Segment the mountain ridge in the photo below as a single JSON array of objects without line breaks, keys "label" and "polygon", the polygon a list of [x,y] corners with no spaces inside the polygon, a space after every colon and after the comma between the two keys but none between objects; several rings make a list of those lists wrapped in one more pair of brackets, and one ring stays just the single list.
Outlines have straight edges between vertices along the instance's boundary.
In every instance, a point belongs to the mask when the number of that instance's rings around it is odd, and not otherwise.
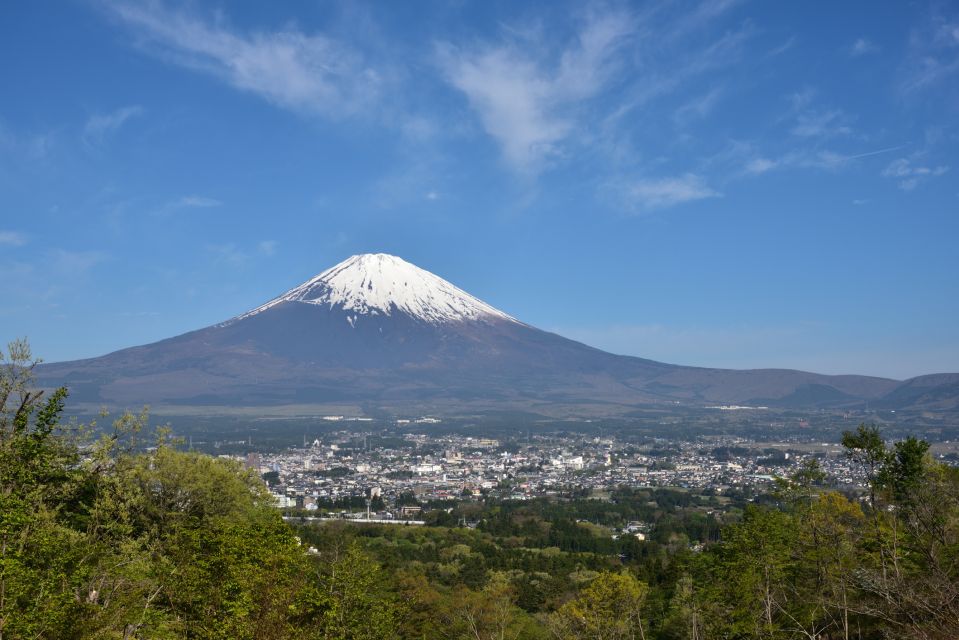
[{"label": "mountain ridge", "polygon": [[843,375],[833,376],[786,369],[733,370],[684,366],[610,353],[527,325],[429,272],[388,254],[362,254],[349,258],[262,305],[216,325],[91,359],[42,365],[37,372],[43,385],[68,385],[78,402],[126,407],[147,404],[184,412],[193,407],[219,407],[223,410],[292,407],[307,413],[345,404],[375,411],[519,410],[578,416],[619,415],[646,404],[681,404],[695,406],[727,403],[809,409],[855,407],[889,397],[888,406],[901,408],[929,402],[946,409],[953,407],[948,397],[955,380],[936,378],[931,397],[926,382],[899,381],[871,376]]}]

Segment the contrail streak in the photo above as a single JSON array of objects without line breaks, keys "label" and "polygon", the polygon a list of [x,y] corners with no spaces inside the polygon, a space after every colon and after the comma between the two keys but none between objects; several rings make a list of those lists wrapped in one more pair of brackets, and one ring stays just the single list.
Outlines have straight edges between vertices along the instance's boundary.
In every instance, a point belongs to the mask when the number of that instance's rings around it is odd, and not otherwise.
[{"label": "contrail streak", "polygon": [[886,148],[874,151],[868,152],[863,153],[855,155],[847,156],[846,159],[857,159],[877,155],[886,153],[902,149],[908,146],[907,144],[903,144],[898,146]]}]

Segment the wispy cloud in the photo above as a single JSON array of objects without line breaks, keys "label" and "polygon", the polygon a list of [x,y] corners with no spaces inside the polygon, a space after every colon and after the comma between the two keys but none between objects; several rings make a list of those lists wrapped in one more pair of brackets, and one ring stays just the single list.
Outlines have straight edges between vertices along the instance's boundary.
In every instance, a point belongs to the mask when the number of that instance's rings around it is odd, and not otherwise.
[{"label": "wispy cloud", "polygon": [[718,18],[744,3],[744,0],[704,0],[697,5],[688,10],[682,12],[682,17],[673,23],[662,27],[659,35],[665,40],[678,40],[711,24]]},{"label": "wispy cloud", "polygon": [[155,210],[154,215],[161,216],[172,215],[182,211],[193,209],[209,209],[221,207],[223,203],[219,200],[211,197],[201,195],[191,194],[164,203]]},{"label": "wispy cloud", "polygon": [[276,254],[279,242],[271,239],[265,239],[244,248],[232,242],[206,245],[205,249],[212,260],[214,264],[237,268],[245,267],[254,262],[257,256],[270,258]]},{"label": "wispy cloud", "polygon": [[110,113],[93,115],[88,118],[83,131],[83,141],[89,144],[95,144],[102,143],[106,137],[114,133],[122,127],[129,119],[142,115],[144,111],[140,105],[133,105],[120,108]]},{"label": "wispy cloud", "polygon": [[58,137],[56,131],[50,131],[39,133],[18,132],[13,130],[0,121],[0,161],[11,159],[18,161],[42,161],[48,158],[56,146]]},{"label": "wispy cloud", "polygon": [[[680,12],[664,4],[628,11],[594,10],[581,21],[574,37],[560,44],[542,35],[542,29],[504,29],[503,37],[497,42],[462,47],[442,42],[437,47],[437,61],[447,81],[467,98],[487,134],[495,140],[508,166],[529,177],[572,157],[578,152],[601,153],[613,159],[624,156],[623,141],[651,102],[673,93],[692,79],[741,59],[745,43],[755,30],[748,21],[712,37],[705,29],[741,3],[737,0],[721,2],[703,2]],[[677,122],[706,116],[725,92],[725,87],[718,87],[672,110]]]},{"label": "wispy cloud", "polygon": [[949,167],[944,165],[928,166],[916,164],[914,159],[906,158],[899,158],[888,165],[882,173],[883,176],[897,180],[897,184],[900,189],[907,191],[914,190],[923,180],[941,176],[948,172]]},{"label": "wispy cloud", "polygon": [[878,53],[879,49],[877,45],[865,38],[858,38],[851,46],[849,50],[850,54],[854,57],[858,57],[875,53]]},{"label": "wispy cloud", "polygon": [[0,245],[13,246],[21,246],[27,243],[27,236],[21,232],[13,231],[4,231],[0,230]]},{"label": "wispy cloud", "polygon": [[220,17],[211,23],[188,11],[170,9],[160,2],[137,3],[122,1],[107,2],[108,11],[132,30],[146,48],[173,63],[217,77],[240,90],[251,92],[278,106],[300,112],[337,116],[353,113],[361,109],[378,94],[381,77],[375,70],[366,66],[361,56],[347,45],[322,35],[304,33],[292,26],[280,31],[263,31],[247,34],[231,29]]},{"label": "wispy cloud", "polygon": [[574,128],[576,105],[596,95],[608,80],[615,65],[615,54],[625,42],[631,29],[630,19],[623,15],[592,16],[577,35],[574,42],[560,51],[546,52],[542,44],[516,41],[465,49],[444,42],[437,46],[439,64],[448,82],[465,95],[478,115],[486,132],[497,141],[508,164],[519,171],[530,174],[535,173],[551,158],[562,154],[562,143]]},{"label": "wispy cloud", "polygon": [[173,204],[178,207],[199,208],[219,207],[223,204],[218,200],[204,196],[190,195],[181,198]]},{"label": "wispy cloud", "polygon": [[721,197],[721,194],[708,186],[702,177],[688,173],[681,176],[645,179],[641,179],[625,185],[625,193],[629,203],[638,210],[643,211],[665,208],[689,202],[710,198]]},{"label": "wispy cloud", "polygon": [[798,114],[796,122],[791,130],[792,134],[801,137],[827,137],[850,134],[853,130],[846,124],[847,118],[840,109],[824,111],[809,110]]},{"label": "wispy cloud", "polygon": [[704,118],[711,113],[723,94],[722,88],[714,88],[709,91],[687,102],[678,108],[674,117],[679,122],[687,122],[691,120]]},{"label": "wispy cloud", "polygon": [[849,154],[827,149],[798,149],[774,158],[756,154],[754,149],[748,145],[744,145],[737,151],[746,157],[742,171],[747,175],[760,175],[774,170],[790,168],[833,170],[842,169],[854,161],[866,158],[889,153],[902,149],[906,145],[899,145],[892,147]]},{"label": "wispy cloud", "polygon": [[794,92],[786,96],[788,106],[776,121],[789,127],[789,133],[799,138],[828,138],[853,134],[851,124],[853,118],[840,109],[827,107],[817,104],[819,93],[814,87],[807,87],[799,91]]},{"label": "wispy cloud", "polygon": [[234,268],[246,265],[250,257],[247,253],[238,247],[233,243],[227,243],[223,244],[212,244],[207,246],[207,250],[216,264],[226,265]]},{"label": "wispy cloud", "polygon": [[764,157],[757,157],[748,161],[745,167],[746,174],[759,175],[770,171],[781,165],[781,161],[774,160]]},{"label": "wispy cloud", "polygon": [[[684,85],[703,75],[733,64],[742,58],[745,43],[753,34],[753,28],[748,24],[738,29],[727,32],[704,47],[692,45],[678,47],[675,41],[680,33],[686,34],[686,29],[678,29],[659,37],[652,28],[644,34],[652,45],[646,45],[650,50],[642,52],[642,56],[657,60],[658,64],[642,67],[635,71],[636,79],[630,88],[628,99],[612,114],[612,119],[619,119],[655,100],[671,94]],[[671,55],[666,57],[656,44],[662,47],[672,46]]]},{"label": "wispy cloud", "polygon": [[959,16],[946,16],[939,14],[934,14],[910,33],[908,52],[901,71],[900,89],[906,94],[925,90],[940,85],[959,74]]},{"label": "wispy cloud", "polygon": [[775,57],[780,55],[793,48],[799,40],[795,36],[791,36],[793,37],[788,38],[785,42],[771,50],[767,54],[768,57]]}]

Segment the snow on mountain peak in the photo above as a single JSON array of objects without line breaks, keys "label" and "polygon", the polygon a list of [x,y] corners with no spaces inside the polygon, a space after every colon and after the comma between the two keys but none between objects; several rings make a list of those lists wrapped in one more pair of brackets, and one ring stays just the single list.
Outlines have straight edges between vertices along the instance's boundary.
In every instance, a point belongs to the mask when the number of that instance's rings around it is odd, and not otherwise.
[{"label": "snow on mountain peak", "polygon": [[[395,256],[380,253],[354,255],[267,303],[237,318],[242,319],[265,311],[281,303],[292,302],[338,307],[362,315],[382,315],[389,316],[398,311],[430,323],[442,323],[497,319],[517,322],[513,318],[467,293],[439,277]],[[351,315],[348,320],[352,325],[357,318]]]}]

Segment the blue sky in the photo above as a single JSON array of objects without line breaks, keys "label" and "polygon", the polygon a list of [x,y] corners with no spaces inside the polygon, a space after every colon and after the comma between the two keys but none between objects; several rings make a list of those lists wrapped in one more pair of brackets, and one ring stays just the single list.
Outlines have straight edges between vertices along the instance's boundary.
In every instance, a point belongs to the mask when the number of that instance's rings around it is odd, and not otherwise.
[{"label": "blue sky", "polygon": [[0,14],[0,335],[29,337],[37,353],[49,361],[92,356],[212,324],[247,310],[354,253],[382,251],[402,256],[525,321],[612,351],[685,364],[731,367],[783,367],[904,377],[959,368],[959,8],[951,3],[780,3],[721,0],[707,3],[327,2],[134,3],[116,2],[6,3]]}]

